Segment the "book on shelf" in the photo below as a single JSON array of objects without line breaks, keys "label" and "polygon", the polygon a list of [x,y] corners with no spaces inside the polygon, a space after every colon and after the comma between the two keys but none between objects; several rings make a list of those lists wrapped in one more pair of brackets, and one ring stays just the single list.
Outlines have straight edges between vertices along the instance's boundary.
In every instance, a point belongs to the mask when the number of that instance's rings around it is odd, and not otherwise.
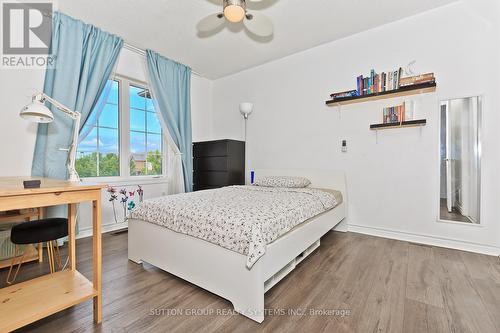
[{"label": "book on shelf", "polygon": [[357,84],[357,95],[360,96],[379,93],[398,89],[400,85],[400,82],[403,70],[400,67],[398,70],[386,72],[378,73],[372,69],[369,76],[365,77],[362,75],[358,76],[356,80]]},{"label": "book on shelf", "polygon": [[435,83],[435,80],[434,73],[427,73],[425,74],[420,75],[405,77],[401,78],[400,82],[400,86],[403,87],[427,83]]},{"label": "book on shelf", "polygon": [[397,106],[383,108],[383,123],[385,124],[396,123],[400,123],[406,121],[413,120],[414,112],[414,101],[406,101],[402,104]]},{"label": "book on shelf", "polygon": [[354,97],[357,96],[357,90],[351,90],[342,92],[334,93],[333,93],[330,95],[333,99],[338,98]]},{"label": "book on shelf", "polygon": [[367,77],[360,75],[356,78],[356,89],[352,90],[335,93],[330,94],[332,100],[344,98],[361,96],[375,94],[390,91],[397,90],[403,87],[410,87],[415,85],[435,83],[435,78],[434,73],[427,73],[419,75],[403,77],[403,70],[401,67],[396,70],[386,72],[378,73],[373,69],[372,69]]}]

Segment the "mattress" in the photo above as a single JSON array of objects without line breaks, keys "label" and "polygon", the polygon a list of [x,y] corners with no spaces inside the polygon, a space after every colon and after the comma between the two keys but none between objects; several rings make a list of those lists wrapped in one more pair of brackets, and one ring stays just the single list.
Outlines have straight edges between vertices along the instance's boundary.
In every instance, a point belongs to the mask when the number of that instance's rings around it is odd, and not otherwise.
[{"label": "mattress", "polygon": [[255,186],[231,186],[218,189],[171,195],[144,201],[137,206],[132,215],[133,218],[156,224],[177,232],[196,237],[247,256],[246,266],[250,268],[266,253],[266,245],[271,243],[297,226],[313,217],[331,209],[341,203],[342,198],[340,192],[310,188],[275,188]]},{"label": "mattress", "polygon": [[329,193],[334,196],[338,206],[339,205],[343,202],[343,197],[341,192],[333,189],[317,188],[315,188],[315,189]]}]

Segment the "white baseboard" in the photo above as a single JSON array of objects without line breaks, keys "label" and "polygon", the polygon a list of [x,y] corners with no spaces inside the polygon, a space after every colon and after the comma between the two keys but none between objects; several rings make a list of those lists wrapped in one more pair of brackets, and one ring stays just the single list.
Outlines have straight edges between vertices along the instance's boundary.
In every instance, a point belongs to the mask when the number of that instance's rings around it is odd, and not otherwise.
[{"label": "white baseboard", "polygon": [[500,248],[495,246],[481,244],[446,238],[418,234],[391,230],[380,228],[349,224],[348,228],[350,233],[352,232],[393,239],[428,245],[448,248],[465,251],[479,253],[488,255],[499,256],[500,254]]},{"label": "white baseboard", "polygon": [[[128,222],[125,222],[121,223],[117,223],[102,225],[102,233],[105,233],[115,231],[121,229],[127,228],[128,226]],[[76,238],[78,239],[83,238],[90,237],[94,234],[92,228],[86,228],[84,229],[79,230],[78,234]]]},{"label": "white baseboard", "polygon": [[[496,256],[500,256],[500,249],[499,247],[446,238],[418,234],[391,230],[387,229],[356,225],[345,223],[348,222],[344,220],[333,229],[342,232],[352,232],[410,242],[453,249]],[[103,225],[102,230],[103,233],[110,232],[126,228],[128,227],[128,222],[123,223]],[[80,230],[77,239],[84,238],[92,236],[92,228],[85,228],[87,229]]]},{"label": "white baseboard", "polygon": [[332,229],[332,230],[340,232],[348,232],[349,228],[347,218],[344,218],[339,224]]}]

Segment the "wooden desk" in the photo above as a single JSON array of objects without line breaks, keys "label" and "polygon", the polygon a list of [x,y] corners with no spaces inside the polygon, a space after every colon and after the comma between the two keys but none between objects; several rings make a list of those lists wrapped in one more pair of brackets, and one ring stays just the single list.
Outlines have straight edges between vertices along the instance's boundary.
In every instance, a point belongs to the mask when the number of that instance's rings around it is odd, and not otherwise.
[{"label": "wooden desk", "polygon": [[[105,185],[79,183],[43,178],[32,178],[42,180],[41,188],[32,189],[23,189],[23,181],[28,177],[0,178],[0,211],[60,205],[68,204],[68,252],[70,263],[68,270],[54,273],[0,289],[0,332],[11,331],[70,307],[87,300],[93,299],[94,305],[94,322],[99,324],[102,320],[102,305],[101,272],[102,259],[101,248],[101,190]],[[75,228],[76,220],[76,203],[92,201],[93,205],[93,283],[88,280],[76,270],[75,240],[76,232]]]}]

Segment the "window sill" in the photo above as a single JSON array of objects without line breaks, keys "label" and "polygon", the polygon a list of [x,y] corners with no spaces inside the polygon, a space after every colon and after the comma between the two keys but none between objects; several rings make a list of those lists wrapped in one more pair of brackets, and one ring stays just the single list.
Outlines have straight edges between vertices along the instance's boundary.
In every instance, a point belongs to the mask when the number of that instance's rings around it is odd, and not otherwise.
[{"label": "window sill", "polygon": [[169,182],[168,177],[160,176],[162,177],[137,176],[139,177],[128,178],[122,177],[102,177],[82,178],[82,182],[103,183],[113,186],[132,186],[139,185],[162,184],[168,184]]}]

